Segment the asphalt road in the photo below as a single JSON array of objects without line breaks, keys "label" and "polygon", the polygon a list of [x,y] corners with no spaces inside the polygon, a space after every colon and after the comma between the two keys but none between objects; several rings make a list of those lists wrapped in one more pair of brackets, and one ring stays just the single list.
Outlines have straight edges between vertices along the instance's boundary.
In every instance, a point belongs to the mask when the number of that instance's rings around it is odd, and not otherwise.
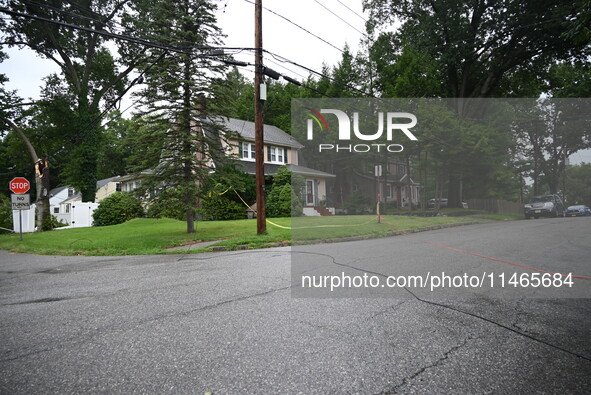
[{"label": "asphalt road", "polygon": [[475,225],[381,239],[289,248],[194,255],[116,257],[45,257],[0,253],[0,392],[8,394],[55,393],[277,393],[591,393],[591,279],[575,278],[578,290],[529,288],[516,293],[490,286],[457,290],[444,287],[435,291],[410,287],[390,289],[349,288],[331,292],[301,288],[301,275],[361,275],[365,272],[378,277],[446,272],[453,276],[537,272],[511,263],[551,272],[572,273],[578,277],[591,277],[591,218],[560,218]]}]

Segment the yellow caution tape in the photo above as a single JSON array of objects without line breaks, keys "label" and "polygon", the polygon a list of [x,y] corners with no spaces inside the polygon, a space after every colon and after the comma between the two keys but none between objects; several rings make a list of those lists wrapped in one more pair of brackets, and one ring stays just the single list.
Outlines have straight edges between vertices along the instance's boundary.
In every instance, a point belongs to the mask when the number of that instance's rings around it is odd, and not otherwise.
[{"label": "yellow caution tape", "polygon": [[373,217],[367,221],[363,223],[358,224],[342,225],[321,225],[302,227],[289,227],[280,225],[273,222],[267,219],[266,222],[270,223],[270,224],[283,229],[294,230],[306,229],[319,228],[336,228],[353,227],[362,226],[374,221],[378,217]]},{"label": "yellow caution tape", "polygon": [[[317,228],[334,228],[353,227],[362,226],[374,221],[377,216],[376,216],[363,223],[359,224],[343,225],[321,225],[302,227],[290,227],[277,224],[273,222],[266,218],[266,222],[270,224],[279,228],[290,230],[308,229]],[[233,190],[239,198],[244,204],[247,208],[251,209],[251,208],[242,197],[235,189],[232,185],[223,192],[221,193],[215,193],[221,196],[228,192],[228,191]],[[256,210],[252,209],[255,214],[257,214]],[[379,211],[379,205],[378,208]]]}]

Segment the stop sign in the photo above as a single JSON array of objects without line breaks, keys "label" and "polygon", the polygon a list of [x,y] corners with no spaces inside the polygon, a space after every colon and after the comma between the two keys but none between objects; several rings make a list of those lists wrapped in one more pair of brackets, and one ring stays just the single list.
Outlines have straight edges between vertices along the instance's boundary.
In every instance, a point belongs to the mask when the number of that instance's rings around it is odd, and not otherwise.
[{"label": "stop sign", "polygon": [[22,177],[16,177],[10,182],[9,186],[11,191],[16,194],[23,194],[27,192],[30,188],[30,183],[26,178]]}]

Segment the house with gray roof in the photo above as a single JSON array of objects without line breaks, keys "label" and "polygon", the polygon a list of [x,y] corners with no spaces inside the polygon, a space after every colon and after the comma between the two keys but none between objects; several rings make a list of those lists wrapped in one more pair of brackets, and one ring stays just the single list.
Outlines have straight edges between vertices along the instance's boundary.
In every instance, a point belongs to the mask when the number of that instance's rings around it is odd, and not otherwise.
[{"label": "house with gray roof", "polygon": [[[324,209],[329,189],[328,185],[336,175],[299,165],[299,150],[304,147],[294,137],[277,127],[265,124],[263,129],[264,141],[264,175],[275,175],[281,166],[284,166],[294,174],[300,175],[305,179],[304,204],[304,215],[325,215],[334,214],[334,208]],[[229,132],[227,142],[224,143],[226,152],[235,157],[238,164],[238,168],[249,174],[255,174],[255,126],[254,122],[232,118],[220,117],[219,123]]]},{"label": "house with gray roof", "polygon": [[[301,175],[305,180],[305,191],[303,192],[304,208],[304,215],[327,215],[334,214],[334,209],[324,207],[327,200],[328,184],[336,176],[331,174],[303,166],[299,164],[299,150],[304,146],[290,135],[279,128],[271,125],[264,125],[263,131],[264,137],[264,172],[266,176],[271,176],[276,174],[281,166],[284,166],[294,174]],[[210,117],[206,124],[215,124],[225,131],[226,135],[224,139],[216,138],[216,133],[204,124],[204,133],[208,133],[211,140],[220,140],[219,149],[223,150],[226,156],[237,164],[236,168],[255,176],[255,127],[254,122],[224,117]],[[97,191],[97,201],[115,191],[131,191],[138,187],[145,174],[156,171],[152,169],[141,173],[124,176],[113,179],[102,188]],[[211,162],[210,167],[215,168],[215,164]]]}]

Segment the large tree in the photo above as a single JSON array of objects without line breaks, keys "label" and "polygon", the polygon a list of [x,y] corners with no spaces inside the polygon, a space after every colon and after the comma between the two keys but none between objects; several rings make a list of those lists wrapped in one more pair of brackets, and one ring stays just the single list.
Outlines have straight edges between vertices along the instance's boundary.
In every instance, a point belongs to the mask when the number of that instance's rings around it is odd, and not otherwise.
[{"label": "large tree", "polygon": [[591,107],[588,99],[557,99],[540,100],[537,106],[528,108],[521,122],[517,123],[515,129],[520,140],[526,157],[531,158],[531,177],[534,182],[534,194],[548,193],[558,193],[561,186],[560,181],[564,174],[570,156],[582,149],[591,148]]},{"label": "large tree", "polygon": [[591,164],[582,163],[578,165],[568,167],[565,174],[566,180],[563,181],[565,186],[566,191],[564,191],[566,195],[565,197],[568,205],[580,204],[584,204],[591,207]]},{"label": "large tree", "polygon": [[98,147],[102,131],[100,119],[101,106],[114,100],[123,89],[128,75],[136,66],[135,62],[128,63],[125,68],[119,69],[117,61],[107,46],[108,40],[103,34],[112,29],[126,11],[128,0],[54,0],[48,2],[3,0],[1,10],[12,17],[3,30],[2,42],[8,46],[28,47],[41,56],[54,62],[60,67],[62,86],[75,98],[64,117],[71,130],[64,130],[61,143],[72,148],[64,168],[65,181],[82,192],[82,201],[93,201],[95,197],[97,174]]},{"label": "large tree", "polygon": [[[423,81],[430,81],[434,73],[440,81],[441,90],[434,89],[430,83],[427,95],[440,91],[441,96],[455,98],[455,110],[460,117],[470,118],[475,116],[467,112],[465,98],[484,98],[511,94],[508,87],[514,88],[518,76],[530,80],[532,75],[547,71],[550,65],[561,59],[586,59],[589,53],[589,41],[581,38],[580,30],[573,31],[573,25],[588,17],[584,0],[576,0],[571,2],[504,0],[492,2],[487,0],[443,0],[439,1],[423,0],[364,0],[364,8],[370,12],[368,30],[373,34],[378,34],[377,43],[382,53],[393,53],[392,61],[400,61],[410,54],[424,60],[414,66],[410,65],[425,73]],[[449,169],[449,197],[451,205],[460,207],[460,192],[463,169],[458,166],[451,154],[445,164]],[[393,77],[399,78],[402,73],[382,65],[382,69],[391,72]],[[401,24],[396,33],[389,32],[397,21]],[[386,81],[382,86],[394,85],[394,81]],[[509,78],[513,79],[513,85],[506,82]],[[523,90],[512,89],[516,92],[528,92]]]},{"label": "large tree", "polygon": [[[200,185],[208,176],[212,169],[208,167],[221,156],[217,123],[208,113],[207,101],[214,101],[211,85],[212,80],[224,71],[223,63],[212,60],[207,54],[208,48],[221,45],[222,36],[215,19],[215,4],[207,0],[164,0],[160,1],[138,0],[133,5],[134,13],[127,21],[129,27],[141,31],[162,45],[170,47],[171,51],[154,50],[148,51],[155,60],[145,64],[145,84],[140,93],[142,132],[136,141],[139,147],[146,146],[147,150],[158,146],[158,163],[142,181],[142,190],[157,192],[164,188],[173,188],[180,191],[187,222],[187,233],[195,232],[194,219]],[[146,166],[155,164],[154,156],[135,162],[135,170],[146,170]],[[126,56],[133,55],[136,48],[130,47],[121,49]]]}]

